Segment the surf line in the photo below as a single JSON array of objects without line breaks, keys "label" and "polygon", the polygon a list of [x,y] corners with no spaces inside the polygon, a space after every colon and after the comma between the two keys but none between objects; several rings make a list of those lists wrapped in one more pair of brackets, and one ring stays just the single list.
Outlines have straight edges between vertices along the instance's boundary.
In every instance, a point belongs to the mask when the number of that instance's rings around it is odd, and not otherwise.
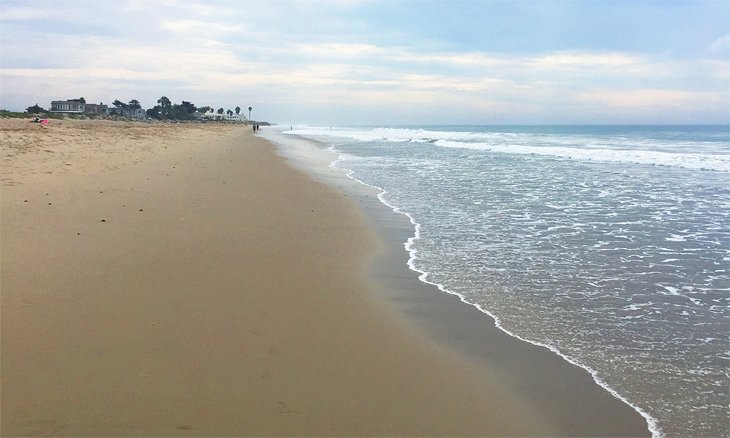
[{"label": "surf line", "polygon": [[665,438],[656,420],[644,410],[624,397],[606,383],[595,369],[580,362],[573,358],[566,355],[554,346],[544,343],[527,339],[503,327],[499,317],[480,305],[468,301],[463,295],[448,289],[445,285],[428,280],[429,272],[416,267],[417,251],[414,247],[416,241],[421,239],[421,224],[408,212],[388,202],[385,196],[388,192],[384,188],[365,182],[354,176],[355,171],[346,167],[340,167],[337,163],[344,163],[346,155],[331,145],[327,149],[338,154],[337,158],[330,163],[329,167],[341,172],[350,179],[360,184],[378,191],[377,197],[380,202],[396,213],[406,216],[414,228],[414,235],[410,237],[403,243],[404,249],[408,252],[409,256],[407,263],[408,268],[418,274],[418,279],[423,283],[435,286],[442,292],[456,296],[465,304],[474,307],[494,321],[495,327],[510,336],[527,343],[549,350],[571,364],[586,370],[591,376],[594,382],[607,391],[614,397],[629,406],[643,417],[653,438]]}]

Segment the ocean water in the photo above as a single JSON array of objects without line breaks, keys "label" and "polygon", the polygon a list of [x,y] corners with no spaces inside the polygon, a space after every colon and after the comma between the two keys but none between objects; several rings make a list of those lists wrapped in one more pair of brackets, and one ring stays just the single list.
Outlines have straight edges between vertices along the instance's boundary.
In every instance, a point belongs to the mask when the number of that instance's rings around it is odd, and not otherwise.
[{"label": "ocean water", "polygon": [[379,189],[382,202],[412,218],[415,236],[406,243],[412,269],[427,281],[490,314],[508,334],[550,349],[590,371],[596,381],[644,415],[656,437],[730,436],[730,271],[730,129],[726,126],[490,126],[367,128],[299,127],[286,132],[315,139],[340,155],[333,166],[347,170],[352,178]]}]

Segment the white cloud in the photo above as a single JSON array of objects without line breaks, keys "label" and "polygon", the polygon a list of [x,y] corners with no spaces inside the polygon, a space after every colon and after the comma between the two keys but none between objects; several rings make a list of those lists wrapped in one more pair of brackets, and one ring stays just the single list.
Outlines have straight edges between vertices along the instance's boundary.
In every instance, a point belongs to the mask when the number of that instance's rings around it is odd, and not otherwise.
[{"label": "white cloud", "polygon": [[491,91],[501,94],[501,90],[513,86],[511,81],[504,79],[490,78],[486,77],[482,78],[478,78],[459,77],[444,75],[409,74],[397,76],[399,86],[405,88],[411,88],[425,90],[429,89],[433,90],[456,91],[460,92]]},{"label": "white cloud", "polygon": [[713,54],[718,54],[727,56],[730,55],[730,34],[727,34],[715,40],[708,48],[707,51]]},{"label": "white cloud", "polygon": [[[15,27],[13,31],[0,34],[4,60],[0,68],[0,102],[21,109],[39,100],[79,96],[106,101],[127,96],[151,104],[162,94],[187,99],[198,99],[217,106],[254,99],[277,102],[279,112],[293,112],[315,101],[332,108],[333,117],[366,109],[390,119],[400,114],[416,114],[420,111],[409,107],[433,105],[451,109],[454,119],[468,111],[483,111],[491,116],[500,111],[514,116],[514,122],[529,122],[523,118],[552,113],[561,108],[562,114],[581,114],[588,109],[600,120],[602,111],[622,115],[671,109],[680,118],[705,107],[720,108],[722,99],[729,99],[730,61],[706,54],[707,59],[673,59],[637,52],[581,50],[499,53],[470,48],[462,50],[426,49],[422,47],[442,47],[407,38],[393,41],[364,33],[347,33],[359,24],[325,12],[357,9],[358,1],[305,2],[257,2],[246,4],[169,0],[130,0],[111,3],[74,2],[67,8],[52,2],[35,7],[9,7],[0,12],[2,21]],[[708,54],[730,53],[730,35],[722,36],[708,46]],[[52,36],[44,17],[56,17]],[[727,109],[715,111],[719,120],[728,113]],[[27,44],[31,41],[50,41],[54,44]],[[78,27],[84,27],[84,34],[71,32]]]},{"label": "white cloud", "polygon": [[232,25],[218,22],[210,22],[188,19],[181,19],[177,20],[171,19],[162,19],[159,23],[162,30],[190,35],[191,33],[196,37],[200,35],[208,35],[212,34],[219,35],[223,33],[236,33],[241,34],[246,31],[246,27],[241,24],[236,24]]},{"label": "white cloud", "polygon": [[714,93],[673,90],[651,89],[610,90],[604,89],[595,89],[576,94],[577,99],[586,103],[607,107],[631,109],[642,108],[681,108],[687,105],[701,103],[709,104],[718,102],[722,97]]},{"label": "white cloud", "polygon": [[503,56],[492,56],[485,53],[474,52],[458,53],[415,53],[404,50],[391,50],[389,54],[389,58],[403,62],[439,64],[444,65],[468,67],[480,67],[484,68],[502,66],[508,65],[512,63],[509,58]]},{"label": "white cloud", "polygon": [[646,61],[640,57],[627,54],[614,52],[610,53],[572,52],[557,52],[543,55],[529,59],[527,63],[531,66],[535,68],[553,69],[558,68],[581,68],[585,69],[602,68],[616,68],[645,63]]},{"label": "white cloud", "polygon": [[377,46],[369,44],[335,43],[326,43],[324,44],[296,44],[291,46],[291,49],[298,53],[301,53],[313,56],[333,58],[344,57],[353,57],[377,55],[387,54],[387,50]]},{"label": "white cloud", "polygon": [[181,13],[187,13],[191,16],[199,17],[202,16],[212,16],[221,14],[221,12],[230,13],[231,9],[225,4],[209,2],[199,2],[191,0],[155,0],[153,3],[148,0],[127,0],[123,7],[127,10],[132,11],[141,11],[147,14],[157,14],[159,10],[166,11],[175,11]]},{"label": "white cloud", "polygon": [[52,11],[41,8],[30,6],[4,6],[0,14],[0,21],[22,21],[50,17],[52,16]]}]

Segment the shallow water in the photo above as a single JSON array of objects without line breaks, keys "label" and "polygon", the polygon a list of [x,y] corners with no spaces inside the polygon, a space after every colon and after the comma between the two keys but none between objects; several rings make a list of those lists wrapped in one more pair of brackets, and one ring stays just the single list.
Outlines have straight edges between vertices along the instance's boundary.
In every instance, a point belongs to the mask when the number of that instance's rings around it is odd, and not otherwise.
[{"label": "shallow water", "polygon": [[523,339],[549,347],[594,372],[599,381],[655,420],[660,432],[668,436],[728,436],[729,377],[728,303],[730,299],[730,136],[726,127],[564,127],[516,127],[298,128],[289,132],[321,140],[341,154],[335,165],[352,171],[353,177],[384,190],[383,201],[409,214],[418,225],[418,237],[409,245],[414,269],[428,273],[426,278],[494,315],[503,329]]}]

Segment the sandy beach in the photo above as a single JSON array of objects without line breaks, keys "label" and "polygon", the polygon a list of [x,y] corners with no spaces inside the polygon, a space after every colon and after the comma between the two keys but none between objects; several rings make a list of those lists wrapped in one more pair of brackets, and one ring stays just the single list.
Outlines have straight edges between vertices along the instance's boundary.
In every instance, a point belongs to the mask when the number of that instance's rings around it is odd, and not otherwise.
[{"label": "sandy beach", "polygon": [[[480,436],[649,435],[643,419],[593,383],[583,370],[543,358],[552,354],[515,351],[500,338],[493,339],[494,349],[468,354],[449,348],[432,336],[414,334],[415,324],[381,297],[398,294],[375,290],[397,285],[371,278],[376,255],[381,265],[400,256],[387,249],[386,240],[350,198],[287,164],[272,144],[252,134],[249,126],[218,124],[152,124],[100,121],[55,121],[45,127],[22,120],[0,120],[2,151],[0,286],[1,300],[1,436],[385,436],[444,435]],[[581,414],[545,392],[531,393],[529,385],[516,383],[521,373],[561,384],[554,391],[592,415]],[[574,371],[579,389],[563,384],[573,382]],[[396,267],[398,279],[410,276]],[[493,354],[504,356],[490,364]]]}]

